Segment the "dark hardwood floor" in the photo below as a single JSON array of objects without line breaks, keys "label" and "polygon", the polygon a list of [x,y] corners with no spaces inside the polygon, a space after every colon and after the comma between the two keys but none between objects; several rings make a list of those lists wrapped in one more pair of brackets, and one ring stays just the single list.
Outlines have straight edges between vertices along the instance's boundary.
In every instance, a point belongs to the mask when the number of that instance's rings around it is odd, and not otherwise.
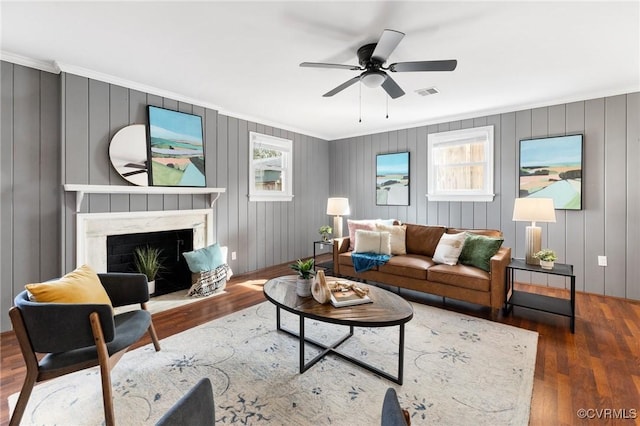
[{"label": "dark hardwood floor", "polygon": [[[621,299],[582,293],[576,294],[576,333],[571,335],[568,318],[515,307],[513,315],[504,318],[502,311],[493,317],[489,309],[448,300],[443,303],[442,298],[401,291],[407,299],[539,332],[539,336],[530,421],[530,425],[616,424],[625,425],[640,424],[640,303],[626,301]],[[264,301],[261,285],[270,278],[291,273],[287,263],[232,278],[225,294],[152,315],[159,338],[164,338],[203,323]],[[0,369],[0,425],[8,424],[8,395],[20,391],[25,371],[24,364],[12,331],[0,335],[1,364]],[[565,295],[563,290],[519,285],[530,291],[551,295]],[[579,410],[585,410],[590,419],[581,419],[578,415]],[[151,342],[146,336],[137,347]]]}]

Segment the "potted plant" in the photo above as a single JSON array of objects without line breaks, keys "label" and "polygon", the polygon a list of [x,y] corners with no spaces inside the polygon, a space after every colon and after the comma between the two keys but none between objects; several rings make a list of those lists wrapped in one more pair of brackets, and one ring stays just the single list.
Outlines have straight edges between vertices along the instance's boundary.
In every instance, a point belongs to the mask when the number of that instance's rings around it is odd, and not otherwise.
[{"label": "potted plant", "polygon": [[296,292],[299,296],[303,297],[307,297],[311,295],[311,287],[315,273],[314,268],[314,258],[310,258],[304,261],[299,259],[289,267],[298,273],[298,278],[296,284]]},{"label": "potted plant", "polygon": [[134,261],[137,271],[147,276],[149,291],[150,294],[155,293],[155,280],[159,273],[163,268],[161,254],[163,249],[153,248],[149,246],[142,247],[137,247],[134,251]]},{"label": "potted plant", "polygon": [[556,253],[552,250],[547,248],[539,251],[532,256],[540,260],[540,265],[542,269],[551,270],[554,266],[554,262],[557,258]]},{"label": "potted plant", "polygon": [[328,242],[329,241],[329,237],[332,232],[332,227],[327,225],[325,225],[320,227],[318,232],[320,233],[324,242]]}]

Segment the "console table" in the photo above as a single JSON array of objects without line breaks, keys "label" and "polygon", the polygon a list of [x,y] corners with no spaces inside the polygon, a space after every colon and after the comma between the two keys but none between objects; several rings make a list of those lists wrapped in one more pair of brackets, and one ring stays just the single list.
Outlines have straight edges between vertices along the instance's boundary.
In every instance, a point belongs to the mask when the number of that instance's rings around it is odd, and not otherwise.
[{"label": "console table", "polygon": [[[518,306],[546,312],[569,317],[571,333],[575,333],[575,276],[573,273],[573,265],[568,264],[554,263],[554,267],[550,270],[544,269],[537,265],[531,265],[526,263],[524,259],[512,259],[511,263],[506,267],[506,278],[504,311],[505,315],[512,311],[513,306]],[[569,277],[571,280],[570,299],[560,298],[520,291],[513,288],[515,271],[518,270]]]}]

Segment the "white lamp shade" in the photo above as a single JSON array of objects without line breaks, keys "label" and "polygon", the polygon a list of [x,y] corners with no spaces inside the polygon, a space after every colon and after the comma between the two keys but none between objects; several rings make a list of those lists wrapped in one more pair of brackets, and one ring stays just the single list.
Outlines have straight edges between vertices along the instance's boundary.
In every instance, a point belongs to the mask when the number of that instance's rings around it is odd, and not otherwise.
[{"label": "white lamp shade", "polygon": [[513,214],[513,221],[545,222],[556,222],[553,199],[549,198],[517,198],[515,200]]},{"label": "white lamp shade", "polygon": [[350,211],[348,198],[329,198],[327,204],[327,208],[326,215],[342,216],[349,215]]}]

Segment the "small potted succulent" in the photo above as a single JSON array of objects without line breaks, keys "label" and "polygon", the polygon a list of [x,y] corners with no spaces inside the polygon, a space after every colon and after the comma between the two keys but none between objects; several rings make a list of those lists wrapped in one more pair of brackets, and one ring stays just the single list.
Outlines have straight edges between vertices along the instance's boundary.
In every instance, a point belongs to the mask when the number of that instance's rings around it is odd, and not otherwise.
[{"label": "small potted succulent", "polygon": [[299,259],[294,263],[290,265],[290,268],[297,272],[298,276],[296,284],[296,292],[299,296],[303,297],[307,297],[311,295],[311,286],[313,282],[313,278],[315,274],[314,265],[314,258],[310,258],[304,261]]},{"label": "small potted succulent", "polygon": [[329,241],[331,233],[333,232],[332,227],[327,225],[325,225],[320,227],[318,231],[322,237],[322,241],[327,242]]},{"label": "small potted succulent", "polygon": [[551,270],[554,266],[554,262],[557,258],[556,253],[551,249],[545,248],[535,253],[533,257],[540,260],[540,265],[542,269]]}]

